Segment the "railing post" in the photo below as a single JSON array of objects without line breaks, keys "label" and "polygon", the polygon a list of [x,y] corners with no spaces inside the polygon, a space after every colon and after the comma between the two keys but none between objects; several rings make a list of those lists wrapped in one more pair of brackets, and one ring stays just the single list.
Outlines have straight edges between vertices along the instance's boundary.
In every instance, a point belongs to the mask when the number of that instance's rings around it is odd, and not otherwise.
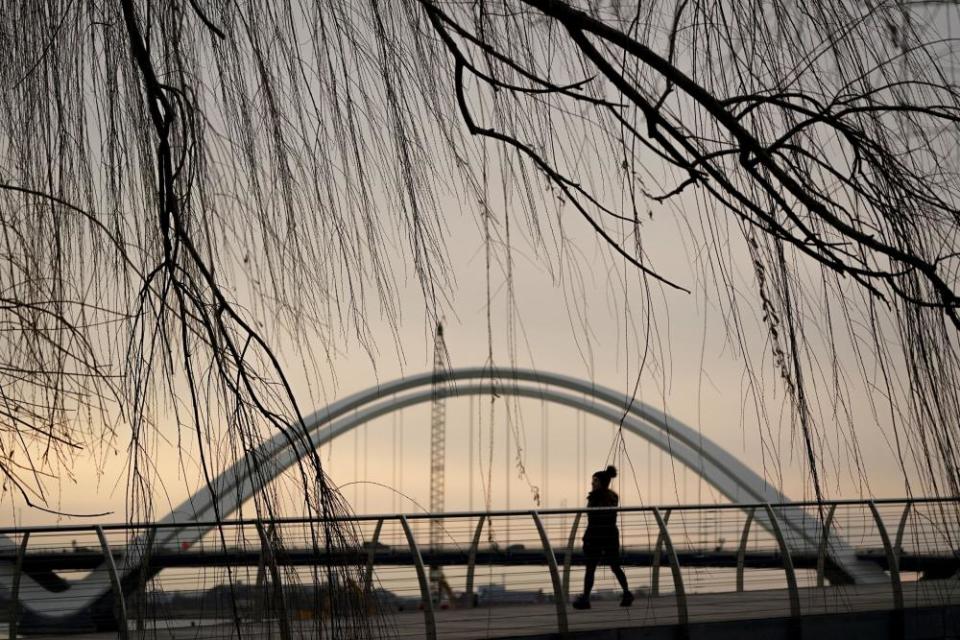
[{"label": "railing post", "polygon": [[8,630],[8,637],[12,640],[16,640],[19,615],[19,600],[20,580],[22,571],[22,567],[26,550],[30,535],[30,531],[25,531],[19,545],[15,562],[13,578],[12,579],[10,608]]},{"label": "railing post", "polygon": [[569,590],[573,551],[576,540],[576,534],[581,520],[582,512],[577,512],[574,518],[572,527],[569,535],[568,542],[564,557],[564,565],[562,581],[562,586],[564,597],[568,599],[570,594]]},{"label": "railing post", "polygon": [[[146,533],[142,549],[137,560],[137,583],[138,591],[136,615],[136,627],[137,631],[144,631],[145,627],[144,620],[146,608],[146,588],[147,576],[149,572],[149,563],[156,534],[156,528],[149,528]],[[125,566],[129,567],[129,563]]]},{"label": "railing post", "polygon": [[115,610],[117,617],[118,633],[121,640],[128,640],[128,635],[126,606],[121,584],[114,559],[108,542],[101,525],[96,525],[95,530],[99,540],[112,587],[116,598],[116,606]]},{"label": "railing post", "polygon": [[[264,545],[261,543],[257,566],[256,583],[256,590],[257,596],[255,618],[260,621],[264,619],[267,609],[266,570],[267,572],[267,551]],[[267,529],[268,535],[273,536],[273,523]]]},{"label": "railing post", "polygon": [[464,596],[471,607],[475,607],[476,603],[473,596],[475,567],[477,554],[482,530],[484,523],[487,519],[487,515],[481,515],[476,527],[470,549],[468,555],[468,561]]},{"label": "railing post", "polygon": [[770,504],[765,502],[764,508],[780,550],[783,560],[783,566],[788,588],[791,616],[793,620],[793,628],[795,635],[798,631],[798,626],[800,615],[800,601],[795,572],[791,554],[784,537],[777,517]]},{"label": "railing post", "polygon": [[736,581],[736,591],[741,593],[744,589],[744,571],[746,548],[750,530],[755,515],[756,507],[751,507],[747,513],[747,517],[742,534],[737,554]]},{"label": "railing post", "polygon": [[279,610],[278,616],[281,640],[291,640],[292,636],[290,627],[289,612],[286,605],[281,576],[274,548],[275,535],[268,536],[259,520],[255,524],[261,543],[263,561],[270,572],[274,595],[276,599],[276,605]]},{"label": "railing post", "polygon": [[902,546],[906,523],[913,503],[908,499],[904,507],[898,526],[894,547],[894,551],[897,557],[898,565],[898,571],[899,569],[899,563],[902,553]]},{"label": "railing post", "polygon": [[828,542],[833,519],[837,507],[836,503],[831,504],[824,522],[818,550],[817,565],[817,587],[824,587],[825,569],[829,542]]},{"label": "railing post", "polygon": [[370,547],[368,551],[367,562],[364,575],[363,590],[364,595],[368,595],[371,591],[374,565],[377,547],[384,520],[382,517],[377,521],[370,544]]},{"label": "railing post", "polygon": [[677,606],[678,624],[685,638],[688,634],[688,607],[680,567],[676,553],[667,529],[666,524],[659,511],[655,506],[652,510],[659,530],[663,537],[663,541],[670,563],[674,581],[675,593]]},{"label": "railing post", "polygon": [[868,504],[873,516],[883,544],[889,570],[895,610],[900,611],[903,609],[903,598],[902,587],[899,572],[899,565],[897,555],[893,549],[885,526],[874,502],[871,499]]},{"label": "railing post", "polygon": [[[658,530],[658,536],[655,544],[654,553],[652,560],[651,573],[651,596],[659,596],[659,585],[661,558],[663,547],[663,543],[664,539],[663,532]],[[672,510],[667,508],[663,514],[664,525],[668,524]]]},{"label": "railing post", "polygon": [[[883,544],[889,570],[894,603],[894,609],[892,613],[892,620],[891,637],[905,637],[905,622],[903,608],[903,594],[899,571],[899,556],[892,546],[885,525],[875,504],[871,499],[868,504],[873,516]],[[901,524],[906,520],[906,509],[901,518]]]},{"label": "railing post", "polygon": [[531,511],[532,517],[537,528],[548,564],[552,581],[557,614],[558,630],[562,638],[566,637],[569,631],[566,604],[566,598],[563,589],[555,555],[538,511]]},{"label": "railing post", "polygon": [[427,640],[437,640],[437,629],[429,583],[426,571],[420,551],[409,523],[405,515],[400,515],[400,521],[403,529],[415,564],[423,605],[425,628],[425,633]]}]

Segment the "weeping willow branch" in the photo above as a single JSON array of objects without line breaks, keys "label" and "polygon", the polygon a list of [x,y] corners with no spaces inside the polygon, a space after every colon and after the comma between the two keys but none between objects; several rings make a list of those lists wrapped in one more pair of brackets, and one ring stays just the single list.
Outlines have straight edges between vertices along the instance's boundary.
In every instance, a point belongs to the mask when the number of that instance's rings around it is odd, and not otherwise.
[{"label": "weeping willow branch", "polygon": [[[310,344],[326,355],[351,334],[373,355],[369,318],[381,313],[395,333],[400,321],[400,281],[412,271],[430,324],[440,317],[453,289],[443,211],[465,188],[474,198],[489,249],[493,216],[529,240],[548,261],[574,261],[564,244],[568,214],[637,278],[641,306],[687,294],[693,287],[660,266],[642,247],[682,244],[687,238],[649,237],[643,219],[669,212],[713,261],[718,303],[729,307],[729,330],[750,368],[752,340],[745,339],[736,284],[723,266],[731,252],[750,257],[758,322],[767,333],[764,360],[787,397],[816,495],[825,491],[821,472],[830,432],[844,428],[851,396],[839,390],[839,342],[847,341],[874,414],[889,414],[905,466],[912,460],[930,490],[957,492],[958,330],[960,89],[953,80],[957,45],[937,29],[939,16],[920,3],[788,2],[565,2],[558,0],[488,0],[480,2],[315,0],[253,4],[87,0],[13,5],[0,20],[0,474],[33,503],[47,504],[47,482],[97,450],[128,442],[128,516],[149,517],[152,507],[151,435],[172,428],[195,442],[206,482],[238,458],[258,472],[257,445],[279,432],[304,455],[295,475],[298,497],[314,514],[334,515],[344,510],[303,430],[301,410],[280,356],[287,344]],[[487,194],[489,150],[503,151],[496,188],[522,199],[522,213],[493,211]],[[319,547],[350,543],[351,532],[333,528],[317,533]],[[268,491],[254,501],[257,513],[275,514],[278,502]],[[819,400],[844,394],[831,408]]]},{"label": "weeping willow branch", "polygon": [[[653,201],[679,200],[690,187],[704,187],[735,217],[765,233],[775,259],[754,258],[762,296],[766,270],[779,272],[780,295],[763,297],[768,317],[781,317],[786,333],[769,326],[786,391],[792,398],[816,495],[822,495],[814,433],[818,428],[809,408],[802,353],[805,349],[796,295],[791,293],[792,268],[784,256],[784,245],[793,247],[826,270],[853,278],[867,293],[890,307],[899,323],[903,307],[929,329],[906,338],[909,352],[937,354],[936,374],[917,386],[916,370],[908,374],[908,402],[939,406],[911,424],[911,429],[936,432],[948,442],[939,448],[941,468],[953,479],[955,424],[934,417],[956,406],[956,333],[960,326],[956,260],[944,257],[954,253],[958,223],[955,156],[949,168],[938,166],[937,153],[956,142],[960,115],[957,88],[942,69],[954,61],[953,42],[915,30],[918,21],[911,15],[911,30],[890,47],[878,25],[900,6],[816,5],[808,12],[751,6],[727,16],[719,3],[686,2],[673,13],[667,42],[634,38],[642,15],[655,25],[659,9],[636,6],[634,19],[628,22],[590,3],[582,9],[563,1],[535,0],[479,5],[486,32],[470,32],[445,4],[422,0],[432,24],[454,61],[453,84],[463,122],[471,133],[500,140],[531,157],[547,179],[568,194],[571,185],[602,212],[602,193],[588,193],[519,138],[476,125],[468,101],[498,100],[498,91],[511,85],[513,73],[551,88],[555,99],[607,110],[630,134],[688,177]],[[581,74],[607,81],[577,84],[589,97],[559,88],[554,63],[538,69],[505,50],[510,41],[488,27],[497,20],[505,34],[515,27],[528,34],[532,18],[521,7],[533,8],[545,21],[563,29],[570,39],[561,48]],[[768,48],[779,47],[765,78],[740,61],[738,47]],[[706,70],[697,66],[698,45],[717,42],[732,75],[708,64]],[[447,30],[480,52],[488,68],[478,70]],[[468,68],[481,83],[469,99],[464,88],[463,71]],[[622,169],[649,161],[630,155],[626,141],[621,151]],[[819,28],[815,41],[789,33],[797,25]],[[799,53],[802,67],[776,67],[786,52]],[[645,133],[627,122],[633,109],[647,122]],[[901,143],[906,137],[921,138],[912,148]],[[632,260],[645,274],[665,278]],[[668,45],[665,57],[650,42]],[[610,132],[600,119],[595,127],[603,134]],[[544,51],[544,57],[557,55],[557,48]],[[622,251],[607,233],[599,234]],[[828,57],[833,68],[817,62]],[[561,129],[545,134],[562,137]],[[529,100],[522,108],[537,109]],[[742,18],[753,16],[748,28]]]}]

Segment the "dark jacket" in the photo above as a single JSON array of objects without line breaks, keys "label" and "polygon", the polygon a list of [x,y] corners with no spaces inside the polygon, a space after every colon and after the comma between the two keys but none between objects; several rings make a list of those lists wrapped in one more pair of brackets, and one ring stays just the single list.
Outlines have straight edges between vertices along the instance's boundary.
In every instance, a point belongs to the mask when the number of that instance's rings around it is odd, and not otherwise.
[{"label": "dark jacket", "polygon": [[[587,513],[588,521],[583,538],[583,543],[606,545],[619,543],[619,532],[617,526],[617,511],[591,511]],[[591,508],[600,507],[617,507],[620,499],[616,493],[606,488],[589,492],[587,506]]]}]

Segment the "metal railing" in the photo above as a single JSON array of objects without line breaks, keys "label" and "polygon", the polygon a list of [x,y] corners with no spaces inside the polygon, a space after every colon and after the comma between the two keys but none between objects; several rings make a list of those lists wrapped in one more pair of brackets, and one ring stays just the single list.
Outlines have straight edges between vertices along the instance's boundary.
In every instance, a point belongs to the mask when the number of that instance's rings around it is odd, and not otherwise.
[{"label": "metal railing", "polygon": [[[585,560],[579,540],[588,519],[584,509],[358,516],[335,519],[349,531],[353,542],[332,550],[317,541],[315,519],[225,521],[197,543],[186,547],[153,544],[157,530],[177,525],[111,525],[0,529],[0,595],[0,617],[6,617],[11,638],[22,632],[108,630],[119,637],[153,637],[165,629],[190,625],[204,628],[204,637],[311,637],[338,623],[333,602],[345,593],[362,600],[385,634],[395,637],[489,637],[616,626],[675,624],[681,629],[693,621],[766,617],[799,619],[801,615],[869,609],[897,610],[932,602],[954,603],[953,576],[959,567],[960,502],[954,499],[908,499],[812,503],[671,506],[617,508],[622,561],[637,599],[630,610],[616,607],[619,596],[611,576],[599,570],[592,610],[572,611],[568,601],[579,592]],[[321,569],[326,565],[355,566],[354,578],[338,584]],[[444,544],[423,547],[431,521],[443,523]],[[443,567],[444,590],[429,581],[429,566]]]}]

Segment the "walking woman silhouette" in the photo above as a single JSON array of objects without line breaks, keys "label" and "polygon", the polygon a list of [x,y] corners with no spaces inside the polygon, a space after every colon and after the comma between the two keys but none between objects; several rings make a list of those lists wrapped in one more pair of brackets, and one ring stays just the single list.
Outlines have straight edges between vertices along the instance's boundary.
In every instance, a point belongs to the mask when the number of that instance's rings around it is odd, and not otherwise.
[{"label": "walking woman silhouette", "polygon": [[[573,601],[572,606],[576,609],[590,609],[590,598],[597,566],[602,563],[608,565],[624,592],[619,606],[629,607],[635,598],[629,590],[627,579],[619,560],[619,531],[617,525],[617,512],[612,510],[587,511],[588,523],[582,540],[586,564],[583,593]],[[592,479],[591,490],[587,497],[588,508],[605,507],[617,507],[619,503],[619,496],[609,488],[612,479],[617,476],[617,469],[612,465],[593,474]]]}]

